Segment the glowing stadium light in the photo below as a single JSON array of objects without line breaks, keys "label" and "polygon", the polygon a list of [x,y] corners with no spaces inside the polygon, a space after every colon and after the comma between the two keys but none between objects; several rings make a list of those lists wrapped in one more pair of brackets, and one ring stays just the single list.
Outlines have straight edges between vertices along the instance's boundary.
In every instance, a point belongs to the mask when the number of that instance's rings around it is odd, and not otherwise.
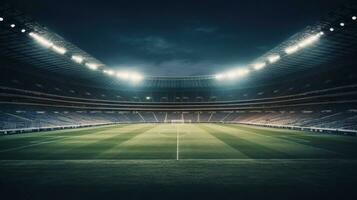
[{"label": "glowing stadium light", "polygon": [[232,79],[245,76],[246,75],[250,72],[249,69],[245,69],[241,68],[242,69],[233,70],[226,73],[225,77],[229,78],[227,79]]},{"label": "glowing stadium light", "polygon": [[24,33],[27,31],[25,29],[21,29],[21,32]]},{"label": "glowing stadium light", "polygon": [[216,74],[215,77],[215,79],[220,80],[227,78],[226,77],[226,75],[224,74]]},{"label": "glowing stadium light", "polygon": [[259,70],[265,67],[266,65],[266,63],[264,62],[260,62],[262,63],[255,63],[254,62],[253,67],[255,70]]},{"label": "glowing stadium light", "polygon": [[233,79],[237,77],[237,74],[234,70],[232,71],[227,72],[226,77],[229,79]]},{"label": "glowing stadium light", "polygon": [[82,59],[84,58],[78,55],[74,55],[70,58],[73,60],[78,63],[82,63],[84,59]]},{"label": "glowing stadium light", "polygon": [[97,70],[99,66],[98,64],[92,63],[87,63],[85,64],[89,69],[93,70]]},{"label": "glowing stadium light", "polygon": [[103,70],[104,73],[111,76],[115,74],[116,73],[112,70]]},{"label": "glowing stadium light", "polygon": [[268,61],[271,63],[275,63],[276,62],[281,58],[280,55],[272,55],[268,57]]},{"label": "glowing stadium light", "polygon": [[11,24],[10,27],[13,28],[17,25],[14,24]]},{"label": "glowing stadium light", "polygon": [[332,32],[334,31],[334,28],[332,28],[328,29]]},{"label": "glowing stadium light", "polygon": [[0,17],[0,22],[4,21],[4,18],[2,17]]},{"label": "glowing stadium light", "polygon": [[246,68],[239,68],[241,69],[237,69],[229,71],[225,73],[216,74],[215,77],[215,79],[220,80],[227,79],[231,79],[229,80],[234,79],[240,77],[242,77],[246,75],[250,72],[250,70]]},{"label": "glowing stadium light", "polygon": [[310,36],[306,38],[300,42],[298,44],[299,47],[302,48],[303,48],[312,44],[316,42],[320,37],[321,35],[319,34],[321,33]]},{"label": "glowing stadium light", "polygon": [[320,33],[307,37],[302,40],[297,44],[289,47],[285,49],[285,51],[287,54],[291,54],[296,52],[302,48],[304,48],[310,45],[311,45],[320,39],[320,38],[323,34],[322,35],[320,31]]},{"label": "glowing stadium light", "polygon": [[64,54],[68,51],[65,49],[65,48],[53,45],[52,48],[54,51],[58,53],[63,55]]},{"label": "glowing stadium light", "polygon": [[[67,51],[65,48],[54,45],[52,42],[41,36],[33,32],[30,32],[29,35],[31,37],[38,42],[38,43],[47,48],[51,48],[57,53],[64,55]],[[26,32],[26,30],[24,29],[22,29],[21,32]],[[73,60],[73,57],[72,58]]]},{"label": "glowing stadium light", "polygon": [[110,75],[114,75],[118,78],[122,80],[127,80],[131,81],[135,83],[140,82],[144,77],[138,73],[134,72],[120,71],[117,72],[111,71],[108,72],[107,70],[103,71],[106,73],[105,71],[107,71],[107,75],[109,73]]},{"label": "glowing stadium light", "polygon": [[289,47],[288,46],[285,50],[285,53],[289,54],[289,55],[294,53],[298,51],[299,50],[299,46],[298,45],[294,45]]},{"label": "glowing stadium light", "polygon": [[139,82],[143,80],[143,76],[137,73],[131,73],[130,76],[130,80],[135,83]]},{"label": "glowing stadium light", "polygon": [[152,97],[148,96],[147,95],[146,100],[151,100],[151,98]]},{"label": "glowing stadium light", "polygon": [[342,27],[346,26],[345,25],[345,23],[341,22],[340,25]]},{"label": "glowing stadium light", "polygon": [[237,71],[235,72],[238,77],[247,76],[245,75],[249,74],[250,70],[248,69],[237,69],[239,70],[235,70]]},{"label": "glowing stadium light", "polygon": [[354,17],[353,15],[352,20],[356,20],[357,18],[355,15]]},{"label": "glowing stadium light", "polygon": [[324,35],[325,34],[322,30],[319,34],[320,34],[320,36]]},{"label": "glowing stadium light", "polygon": [[29,33],[30,37],[31,37],[37,41],[37,42],[43,46],[48,48],[54,45],[53,44],[53,43],[46,39],[42,37],[35,33],[31,32]]},{"label": "glowing stadium light", "polygon": [[125,80],[128,80],[130,76],[129,72],[117,72],[116,75],[117,77]]}]

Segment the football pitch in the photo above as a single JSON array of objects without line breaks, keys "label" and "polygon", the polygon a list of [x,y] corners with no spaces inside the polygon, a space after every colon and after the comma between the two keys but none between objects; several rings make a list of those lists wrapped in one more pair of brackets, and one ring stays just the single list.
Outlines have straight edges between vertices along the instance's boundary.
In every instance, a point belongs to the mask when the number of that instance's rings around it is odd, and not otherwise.
[{"label": "football pitch", "polygon": [[289,130],[230,124],[211,124],[126,124],[56,131],[4,136],[0,137],[0,191],[2,195],[12,199],[173,199],[247,199],[276,198],[274,199],[331,198],[356,199],[357,171],[357,137],[321,134]]}]

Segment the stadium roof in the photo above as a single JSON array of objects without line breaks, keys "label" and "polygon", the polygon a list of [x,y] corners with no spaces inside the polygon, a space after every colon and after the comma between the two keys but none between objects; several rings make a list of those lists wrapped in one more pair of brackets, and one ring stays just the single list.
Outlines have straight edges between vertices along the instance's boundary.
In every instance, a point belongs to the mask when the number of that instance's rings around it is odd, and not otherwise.
[{"label": "stadium roof", "polygon": [[[253,79],[256,84],[262,83],[267,80],[276,80],[280,77],[293,74],[297,75],[306,73],[310,70],[322,67],[325,69],[332,66],[338,61],[338,65],[344,65],[346,55],[351,55],[356,52],[357,21],[351,18],[357,15],[357,7],[355,4],[342,7],[336,10],[315,24],[309,25],[305,28],[252,62],[253,63],[265,62],[270,55],[282,55],[281,59],[277,62],[269,65],[263,69],[250,74],[245,78],[232,81],[219,81],[215,79],[215,75],[189,76],[188,77],[146,76],[144,80],[140,83],[140,87],[166,88],[176,88],[209,87],[223,85],[243,85]],[[8,6],[2,6],[0,9],[0,17],[4,18],[0,23],[0,55],[26,65],[51,73],[75,77],[79,80],[89,80],[89,84],[98,84],[108,87],[116,87],[127,83],[115,77],[109,77],[105,74],[98,71],[91,70],[83,64],[80,65],[72,60],[72,55],[81,55],[87,63],[94,63],[105,68],[105,64],[100,61],[86,52],[24,14]],[[308,47],[289,55],[283,52],[289,47],[300,41],[308,35],[320,33],[322,31],[324,34],[318,42]],[[29,36],[30,31],[36,33],[56,44],[67,49],[68,53],[61,55],[50,49],[40,45]],[[10,27],[13,23],[16,27]],[[335,31],[329,31],[331,27]],[[26,32],[22,32],[23,28]]]}]

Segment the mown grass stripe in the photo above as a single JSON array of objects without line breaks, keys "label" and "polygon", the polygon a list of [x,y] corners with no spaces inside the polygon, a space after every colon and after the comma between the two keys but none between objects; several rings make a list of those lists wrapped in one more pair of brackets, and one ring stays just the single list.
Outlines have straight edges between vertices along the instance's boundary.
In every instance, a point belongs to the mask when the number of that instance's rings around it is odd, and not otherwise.
[{"label": "mown grass stripe", "polygon": [[181,159],[230,159],[245,158],[249,158],[248,156],[234,148],[228,145],[224,142],[220,140],[213,136],[205,130],[201,128],[198,124],[190,124],[184,129],[189,131],[190,134],[184,134],[181,139],[182,141],[180,144],[180,150],[182,153]]},{"label": "mown grass stripe", "polygon": [[[103,143],[103,142],[108,144],[105,149],[101,149],[99,153],[95,156],[95,158],[99,158],[103,157],[108,158],[108,154],[106,155],[107,152],[111,151],[111,150],[119,147],[120,146],[124,143],[129,141],[132,140],[140,135],[145,133],[153,129],[155,127],[150,125],[151,126],[146,126],[142,128],[136,129],[129,132],[121,133],[116,136],[109,138],[108,138],[103,141],[98,141],[99,144]],[[111,153],[109,156],[110,157],[116,156]],[[95,146],[95,144],[92,145]]]},{"label": "mown grass stripe", "polygon": [[[113,128],[104,131],[92,133],[91,136],[99,136],[91,138],[85,136],[81,136],[74,138],[70,140],[65,140],[57,144],[50,146],[46,146],[39,150],[45,149],[54,150],[51,152],[44,153],[41,157],[44,159],[60,158],[69,159],[90,159],[95,157],[95,155],[100,154],[106,147],[109,143],[114,143],[118,142],[117,138],[123,137],[125,138],[124,134],[135,133],[135,129],[136,130],[147,128],[146,126],[141,128],[136,125],[128,125],[124,127]],[[129,127],[128,126],[133,128],[128,130],[124,130]],[[89,140],[95,141],[88,144]],[[123,132],[116,132],[121,130],[124,129]]]},{"label": "mown grass stripe", "polygon": [[[13,147],[0,150],[0,153],[5,152],[21,150],[32,147],[44,144],[46,144],[63,140],[70,138],[72,139],[75,137],[76,137],[93,134],[98,132],[99,131],[100,132],[112,129],[114,127],[102,127],[100,128],[95,128],[87,130],[74,131],[73,134],[59,137],[60,136],[52,137],[47,138],[49,137],[44,138],[40,136],[36,137],[38,139],[32,140],[26,140],[26,142],[27,144],[19,145],[23,140],[21,140],[25,138],[19,138],[16,140],[12,142],[17,146]],[[31,144],[28,144],[29,142],[35,142]]]},{"label": "mown grass stripe", "polygon": [[250,131],[242,129],[238,127],[232,127],[221,125],[222,126],[229,130],[233,134],[237,130],[249,140],[253,140],[260,144],[276,150],[284,152],[297,158],[313,158],[320,157],[318,158],[325,157],[336,157],[340,156],[339,153],[325,149],[312,146],[308,143],[301,143],[301,141],[292,140],[288,140],[280,138],[273,134],[265,134],[260,130],[254,131]]},{"label": "mown grass stripe", "polygon": [[[147,159],[175,159],[176,151],[176,135],[175,130],[173,125],[169,124],[159,124],[161,125],[156,125],[151,129],[147,131],[143,134],[141,134],[134,138],[125,142],[109,151],[107,151],[103,158],[128,159],[136,159],[140,160]],[[166,130],[166,134],[161,134],[160,131],[162,129]]]},{"label": "mown grass stripe", "polygon": [[205,125],[201,125],[201,128],[205,130],[213,136],[230,146],[246,155],[250,158],[258,159],[271,158],[292,158],[292,156],[285,153],[267,147],[250,141],[236,135],[234,135],[227,133],[221,129],[219,129],[219,126],[215,127]]},{"label": "mown grass stripe", "polygon": [[313,135],[310,133],[299,131],[299,132],[288,130],[284,131],[284,129],[277,129],[275,130],[271,128],[267,128],[266,130],[262,127],[257,127],[251,126],[251,127],[244,125],[237,125],[229,124],[224,125],[227,126],[238,129],[248,131],[252,131],[257,134],[264,136],[268,135],[279,139],[297,143],[332,152],[331,154],[335,153],[342,158],[357,158],[357,138],[351,137],[341,136],[335,135],[326,137],[326,135],[317,133]]}]

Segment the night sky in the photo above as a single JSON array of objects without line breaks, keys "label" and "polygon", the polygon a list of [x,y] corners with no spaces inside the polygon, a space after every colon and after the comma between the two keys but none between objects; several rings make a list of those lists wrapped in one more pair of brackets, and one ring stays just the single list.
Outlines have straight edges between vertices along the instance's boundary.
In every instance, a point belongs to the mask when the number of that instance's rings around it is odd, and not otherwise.
[{"label": "night sky", "polygon": [[8,0],[11,5],[32,17],[41,24],[47,27],[109,66],[115,68],[136,70],[148,75],[166,75],[171,76],[211,74],[237,66],[246,64],[263,54],[305,27],[316,22],[330,11],[339,6],[344,1],[338,0],[318,0],[314,1],[292,0],[280,0],[268,1],[260,0],[226,1],[222,0],[212,1],[207,0],[153,1],[146,0],[138,1],[133,0],[123,1],[105,1],[63,0],[59,1],[45,0]]}]

